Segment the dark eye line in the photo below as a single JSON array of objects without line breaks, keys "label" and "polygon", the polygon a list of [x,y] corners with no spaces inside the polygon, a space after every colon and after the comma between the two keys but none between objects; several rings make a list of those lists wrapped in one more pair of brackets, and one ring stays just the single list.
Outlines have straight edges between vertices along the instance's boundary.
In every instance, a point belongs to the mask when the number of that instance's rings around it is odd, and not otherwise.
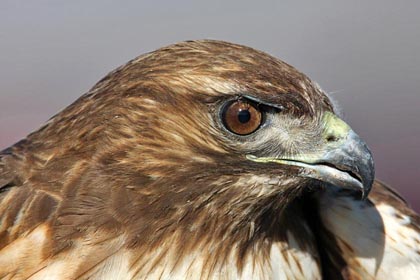
[{"label": "dark eye line", "polygon": [[279,112],[283,111],[285,108],[285,107],[281,105],[268,102],[262,100],[253,96],[247,95],[240,95],[238,98],[238,100],[244,99],[250,102],[255,104],[258,107],[267,107],[276,111]]}]

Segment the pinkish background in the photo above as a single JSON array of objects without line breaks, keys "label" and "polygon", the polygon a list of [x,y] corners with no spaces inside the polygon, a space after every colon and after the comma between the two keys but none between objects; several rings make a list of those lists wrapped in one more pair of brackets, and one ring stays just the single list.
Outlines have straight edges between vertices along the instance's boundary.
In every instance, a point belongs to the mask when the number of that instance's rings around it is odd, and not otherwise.
[{"label": "pinkish background", "polygon": [[86,1],[40,0],[36,1],[2,0],[0,4],[0,149],[6,148],[37,128],[50,117],[73,101],[113,68],[140,54],[177,41],[206,38],[227,40],[251,46],[268,52],[295,66],[315,80],[341,104],[345,120],[366,140],[373,151],[376,163],[377,177],[398,189],[416,210],[420,212],[420,185],[417,177],[420,173],[420,15],[420,0],[402,1],[383,0],[361,1],[244,1],[156,1],[122,1],[98,0]]}]

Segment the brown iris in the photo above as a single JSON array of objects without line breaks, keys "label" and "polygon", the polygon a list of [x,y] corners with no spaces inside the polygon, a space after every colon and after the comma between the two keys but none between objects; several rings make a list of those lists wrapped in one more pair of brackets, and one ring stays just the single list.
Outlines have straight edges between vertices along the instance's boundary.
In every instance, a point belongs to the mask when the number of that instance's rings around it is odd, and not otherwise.
[{"label": "brown iris", "polygon": [[258,129],[262,121],[262,116],[260,110],[252,104],[248,102],[242,100],[238,100],[228,104],[224,109],[222,117],[224,124],[228,130],[236,134],[241,135],[246,135],[251,133]]}]

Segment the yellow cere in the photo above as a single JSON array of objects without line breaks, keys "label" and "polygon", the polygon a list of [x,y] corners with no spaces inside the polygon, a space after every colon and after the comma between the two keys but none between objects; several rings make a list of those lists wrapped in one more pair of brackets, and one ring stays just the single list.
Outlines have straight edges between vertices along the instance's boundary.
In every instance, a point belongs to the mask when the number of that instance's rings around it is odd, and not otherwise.
[{"label": "yellow cere", "polygon": [[344,138],[348,134],[351,129],[349,125],[348,125],[342,120],[334,114],[330,112],[326,112],[323,117],[324,133],[323,131],[324,136],[328,137],[330,135],[334,136],[337,138]]}]

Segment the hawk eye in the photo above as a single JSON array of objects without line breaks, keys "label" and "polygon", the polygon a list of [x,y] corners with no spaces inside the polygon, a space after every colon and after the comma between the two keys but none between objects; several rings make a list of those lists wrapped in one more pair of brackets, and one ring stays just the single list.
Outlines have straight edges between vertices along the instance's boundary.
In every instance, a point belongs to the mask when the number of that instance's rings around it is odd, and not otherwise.
[{"label": "hawk eye", "polygon": [[262,120],[262,115],[259,109],[251,103],[244,100],[236,100],[229,103],[224,106],[222,114],[222,120],[225,127],[230,131],[236,134],[241,135],[247,135],[252,133],[258,129],[261,124]]}]

